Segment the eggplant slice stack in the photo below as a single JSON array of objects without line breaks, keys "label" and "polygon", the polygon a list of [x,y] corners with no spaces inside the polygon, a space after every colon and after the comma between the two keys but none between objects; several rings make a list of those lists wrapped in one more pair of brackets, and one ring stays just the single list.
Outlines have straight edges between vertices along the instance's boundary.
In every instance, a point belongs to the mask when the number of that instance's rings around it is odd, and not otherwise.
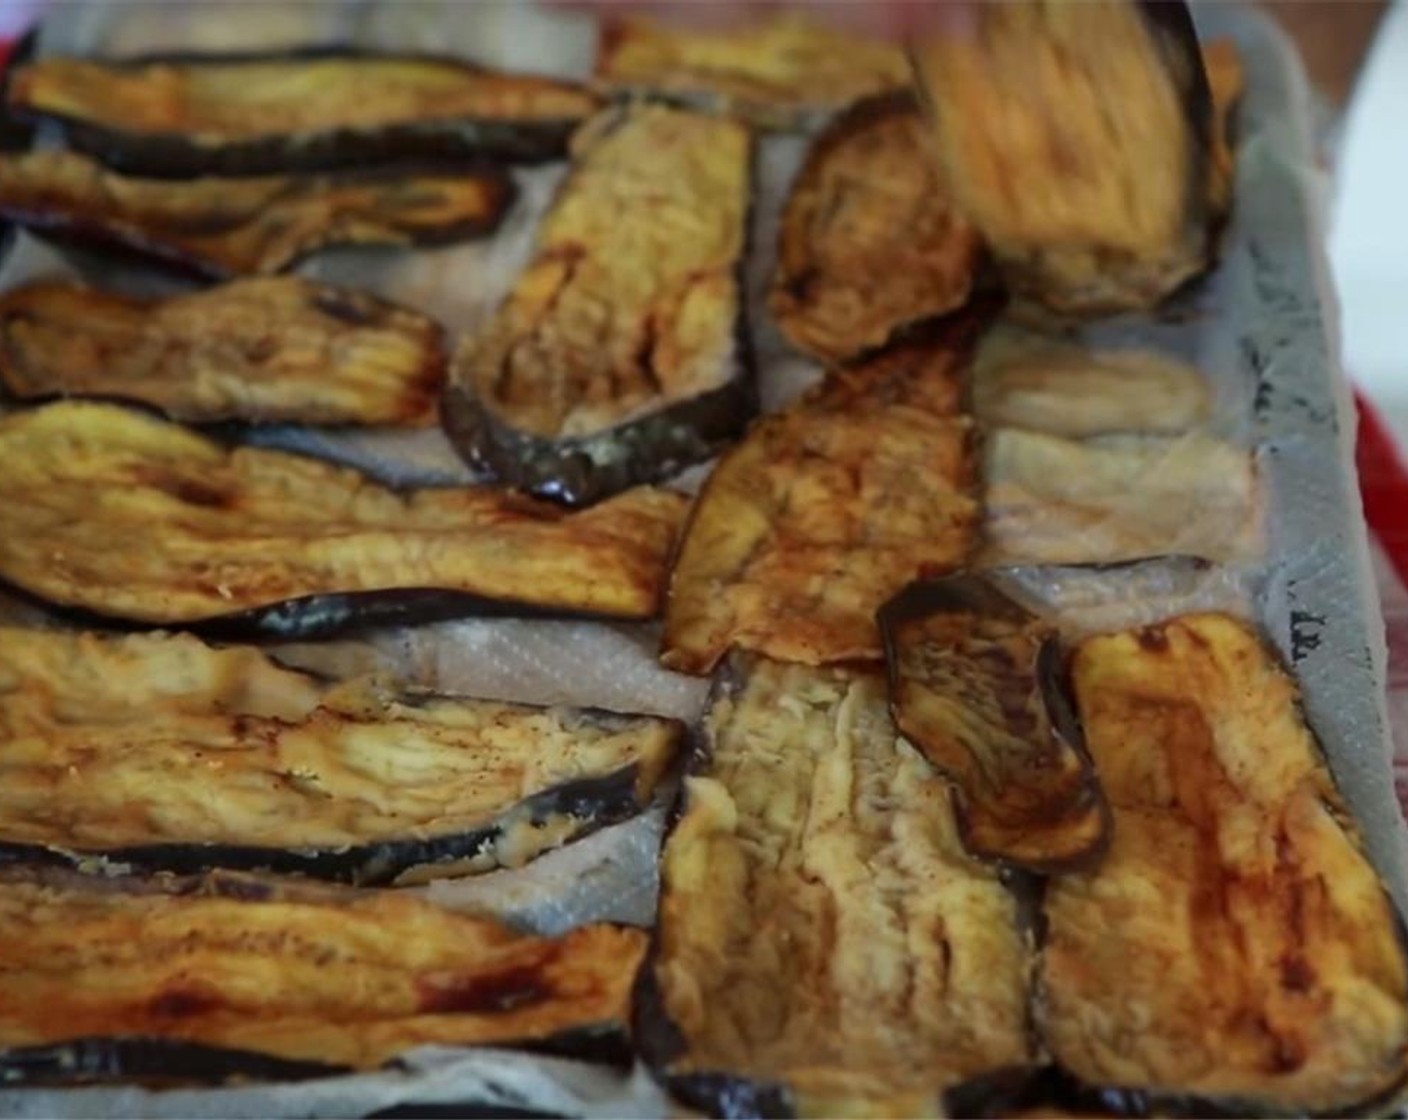
[{"label": "eggplant slice stack", "polygon": [[176,1081],[309,1076],[376,1067],[422,1045],[530,1045],[591,1052],[622,1048],[634,969],[646,950],[644,932],[607,925],[586,925],[555,939],[517,933],[491,918],[454,913],[407,895],[271,882],[227,874],[191,879],[138,880],[15,870],[0,873],[0,1084],[15,1086],[82,1080]]},{"label": "eggplant slice stack", "polygon": [[124,172],[154,176],[241,175],[348,168],[396,161],[495,158],[532,162],[562,157],[573,129],[600,107],[601,98],[573,84],[543,77],[496,72],[450,58],[305,49],[281,55],[190,55],[116,61],[50,57],[21,68],[9,81],[7,101],[13,113],[61,123],[67,143]]},{"label": "eggplant slice stack", "polygon": [[91,402],[60,402],[0,418],[0,579],[55,605],[142,624],[200,626],[227,636],[309,637],[360,623],[488,614],[555,614],[647,619],[656,615],[685,498],[645,487],[578,514],[492,488],[455,487],[397,493],[352,470],[290,453],[218,444],[177,425],[120,406]]},{"label": "eggplant slice stack", "polygon": [[0,384],[19,399],[85,396],[147,404],[178,420],[206,423],[229,420],[318,424],[422,425],[434,422],[445,366],[442,331],[431,319],[364,293],[334,288],[294,277],[246,279],[163,299],[143,300],[67,281],[39,281],[0,295]]},{"label": "eggplant slice stack", "polygon": [[681,728],[661,718],[390,692],[360,681],[333,687],[276,665],[253,648],[212,649],[190,636],[130,635],[120,638],[0,627],[0,858],[70,860],[83,868],[106,863],[147,871],[200,871],[220,867],[293,873],[365,885],[399,884],[524,864],[540,853],[645,809],[672,761]]},{"label": "eggplant slice stack", "polygon": [[590,503],[632,485],[659,480],[710,456],[739,434],[756,409],[752,364],[746,336],[742,279],[752,187],[752,141],[739,122],[657,105],[639,105],[609,112],[588,125],[574,142],[574,165],[539,230],[535,256],[494,318],[458,355],[445,408],[446,427],[465,457],[506,483],[570,504]]},{"label": "eggplant slice stack", "polygon": [[181,181],[123,177],[78,154],[60,149],[0,154],[0,215],[41,235],[122,250],[211,279],[283,272],[307,255],[334,246],[410,246],[443,244],[487,234],[496,228],[514,196],[513,183],[502,170],[397,172],[390,170],[338,176],[272,176],[234,179],[204,178]]}]

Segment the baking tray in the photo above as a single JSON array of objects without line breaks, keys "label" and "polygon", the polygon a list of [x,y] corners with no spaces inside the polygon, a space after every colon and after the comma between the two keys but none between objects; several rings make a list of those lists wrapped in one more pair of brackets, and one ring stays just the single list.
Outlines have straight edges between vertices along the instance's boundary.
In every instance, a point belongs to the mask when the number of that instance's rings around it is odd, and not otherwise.
[{"label": "baking tray", "polygon": [[[1052,609],[1070,631],[1133,624],[1202,605],[1228,608],[1253,617],[1298,678],[1306,710],[1374,861],[1402,910],[1408,901],[1403,825],[1393,793],[1384,687],[1386,649],[1352,459],[1354,412],[1337,360],[1336,313],[1321,244],[1318,179],[1312,156],[1308,90],[1293,50],[1269,20],[1237,5],[1204,5],[1194,11],[1202,36],[1234,38],[1246,67],[1247,87],[1238,115],[1236,202],[1217,272],[1159,314],[1102,321],[1087,332],[1095,342],[1139,342],[1191,360],[1210,378],[1217,406],[1212,431],[1253,451],[1269,532],[1264,561],[1214,569],[1177,559],[1134,564],[1108,572],[1032,568],[999,574],[1015,591]],[[586,78],[595,54],[596,25],[591,14],[515,3],[379,0],[287,5],[139,0],[117,6],[92,0],[54,7],[37,37],[37,54],[114,54],[331,45],[453,53],[491,65]],[[574,1062],[497,1051],[423,1050],[385,1071],[286,1085],[149,1091],[134,1087],[0,1091],[0,1116],[347,1116],[454,1106],[457,1114],[660,1115],[671,1106],[641,1068],[624,1075]],[[552,621],[472,620],[272,649],[289,661],[334,672],[391,671],[422,687],[508,699],[594,705],[694,718],[701,707],[707,683],[663,671],[656,662],[657,627]],[[513,870],[424,888],[441,903],[494,912],[519,925],[552,933],[597,918],[649,924],[656,904],[655,858],[665,814],[657,809]],[[491,312],[530,253],[533,230],[564,169],[551,166],[515,171],[521,195],[503,228],[489,240],[435,250],[325,253],[298,269],[307,276],[368,289],[435,314],[453,331],[471,330]],[[776,408],[820,377],[820,368],[787,348],[763,307],[782,201],[807,147],[806,136],[775,134],[762,139],[747,288],[764,408]],[[438,431],[335,433],[279,427],[249,431],[246,439],[341,459],[396,483],[463,481],[473,477]],[[143,292],[174,290],[176,282],[79,253],[61,254],[20,232],[0,257],[0,290],[37,277],[78,273]],[[26,606],[0,602],[0,617],[49,623]]]}]

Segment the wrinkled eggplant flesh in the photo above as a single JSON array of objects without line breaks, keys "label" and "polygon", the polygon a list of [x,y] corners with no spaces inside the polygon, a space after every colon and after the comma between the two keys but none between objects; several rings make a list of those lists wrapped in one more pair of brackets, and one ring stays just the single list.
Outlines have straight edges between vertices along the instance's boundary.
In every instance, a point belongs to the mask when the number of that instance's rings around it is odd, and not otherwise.
[{"label": "wrinkled eggplant flesh", "polygon": [[722,31],[668,26],[648,19],[628,18],[609,22],[604,30],[597,65],[597,77],[608,86],[669,94],[716,107],[723,106],[762,126],[788,128],[803,122],[813,112],[837,108],[875,94],[908,88],[909,78],[903,52],[893,44],[846,32],[797,13],[788,13]]},{"label": "wrinkled eggplant flesh", "polygon": [[74,632],[0,628],[0,849],[12,854],[38,848],[61,852],[85,863],[101,859],[152,869],[202,870],[219,866],[287,871],[370,884],[522,865],[540,853],[647,806],[679,743],[679,726],[661,718],[394,693],[364,681],[329,688],[246,647],[212,648],[187,635],[101,636]]},{"label": "wrinkled eggplant flesh", "polygon": [[663,1061],[669,1075],[696,1083],[703,1074],[784,1087],[800,1115],[903,1115],[933,1109],[942,1093],[993,1070],[1031,1062],[1025,1007],[1030,950],[1015,900],[993,869],[971,860],[962,849],[945,785],[898,735],[887,711],[885,682],[879,673],[791,665],[759,659],[732,664],[704,722],[708,754],[685,784],[684,812],[664,846],[655,984],[664,1014],[679,1032],[680,1049]]},{"label": "wrinkled eggplant flesh", "polygon": [[192,879],[139,880],[10,872],[0,879],[0,1081],[22,1072],[37,1049],[143,1040],[147,1046],[193,1044],[262,1057],[356,1068],[374,1068],[417,1046],[529,1043],[590,1027],[626,1025],[631,984],[646,945],[643,932],[606,925],[587,925],[556,939],[518,934],[491,918],[450,912],[405,894],[293,885],[224,874]]},{"label": "wrinkled eggplant flesh", "polygon": [[0,215],[40,234],[125,250],[214,279],[282,272],[313,251],[338,246],[408,246],[444,243],[487,234],[497,226],[513,197],[513,184],[502,171],[480,170],[455,173],[387,173],[340,177],[290,176],[174,181],[128,178],[109,171],[82,155],[55,148],[0,156]]},{"label": "wrinkled eggplant flesh", "polygon": [[564,156],[571,130],[600,107],[600,97],[578,86],[544,77],[494,72],[448,58],[297,51],[284,55],[192,56],[119,61],[50,57],[24,67],[11,78],[7,103],[20,115],[61,121],[70,143],[125,171],[162,175],[235,174],[324,170],[406,158],[487,157],[538,160]]},{"label": "wrinkled eggplant flesh", "polygon": [[281,451],[223,445],[156,416],[100,402],[67,401],[11,414],[0,422],[0,578],[52,604],[143,624],[188,624],[242,617],[256,627],[261,611],[276,614],[290,603],[331,599],[355,617],[357,596],[446,600],[466,613],[560,613],[646,619],[656,614],[685,500],[681,495],[641,487],[588,511],[574,513],[485,486],[395,492],[352,470]]},{"label": "wrinkled eggplant flesh", "polygon": [[1199,431],[1176,437],[1117,435],[1079,441],[1014,429],[1000,429],[989,433],[985,446],[984,563],[993,565],[1113,563],[1165,555],[1186,555],[1219,562],[1256,558],[1263,548],[1260,496],[1253,457],[1245,450]]},{"label": "wrinkled eggplant flesh", "polygon": [[1211,414],[1211,393],[1206,379],[1198,370],[1155,351],[1131,348],[1095,349],[1006,325],[987,333],[979,347],[972,372],[971,395],[974,417],[987,428],[1011,427],[1075,439],[1123,433],[1178,434],[1205,424]]},{"label": "wrinkled eggplant flesh", "polygon": [[863,102],[841,115],[815,142],[788,198],[782,219],[777,268],[770,295],[770,308],[781,330],[795,346],[828,362],[844,361],[877,349],[916,324],[947,314],[967,302],[981,252],[980,238],[950,203],[929,146],[928,129],[911,94],[899,93]]},{"label": "wrinkled eggplant flesh", "polygon": [[1144,4],[1136,0],[1098,0],[1074,5],[1051,0],[1023,0],[978,7],[974,34],[935,33],[916,46],[913,56],[922,89],[931,108],[940,158],[956,200],[988,244],[1014,290],[1061,313],[1094,314],[1153,306],[1206,266],[1208,257],[1208,181],[1209,93],[1191,22],[1181,4]]},{"label": "wrinkled eggplant flesh", "polygon": [[963,844],[976,856],[1037,872],[1066,870],[1097,859],[1107,839],[1108,816],[1079,731],[1063,691],[1060,650],[1055,629],[977,576],[961,575],[912,585],[881,609],[879,621],[885,637],[892,713],[900,733],[952,782]]},{"label": "wrinkled eggplant flesh", "polygon": [[468,429],[448,429],[470,440],[462,450],[505,481],[572,502],[593,501],[612,489],[657,479],[711,455],[748,422],[747,394],[726,411],[723,431],[697,432],[694,425],[703,418],[716,427],[711,405],[721,393],[731,401],[751,375],[741,339],[741,265],[745,252],[751,192],[752,143],[747,129],[736,121],[657,105],[639,105],[605,114],[587,126],[574,142],[574,166],[540,228],[535,255],[490,324],[457,355],[455,372],[486,415]]},{"label": "wrinkled eggplant flesh", "polygon": [[1350,824],[1322,755],[1299,710],[1295,686],[1245,623],[1224,614],[1184,615],[1148,628],[1087,638],[1073,653],[1072,675],[1077,706],[1113,815],[1112,846],[1097,871],[1052,879],[1047,889],[1038,1022],[1055,1059],[1087,1084],[1256,1103],[1274,1115],[1350,1109],[1375,1099],[1404,1078],[1408,1038],[1408,976],[1400,923]]},{"label": "wrinkled eggplant flesh", "polygon": [[782,412],[763,417],[715,467],[694,507],[670,580],[662,658],[667,667],[686,673],[707,674],[731,645],[807,664],[882,657],[874,614],[883,603],[915,578],[962,567],[975,544],[980,511],[971,491],[977,483],[972,426],[958,411],[967,351],[952,335],[901,348],[859,366],[832,372],[822,385]]},{"label": "wrinkled eggplant flesh", "polygon": [[155,300],[142,300],[68,281],[39,281],[0,296],[0,384],[21,399],[80,396],[126,400],[151,406],[174,418],[194,422],[242,421],[322,424],[417,425],[433,422],[445,365],[441,329],[431,319],[359,292],[338,289],[292,276],[238,280],[202,291]]}]

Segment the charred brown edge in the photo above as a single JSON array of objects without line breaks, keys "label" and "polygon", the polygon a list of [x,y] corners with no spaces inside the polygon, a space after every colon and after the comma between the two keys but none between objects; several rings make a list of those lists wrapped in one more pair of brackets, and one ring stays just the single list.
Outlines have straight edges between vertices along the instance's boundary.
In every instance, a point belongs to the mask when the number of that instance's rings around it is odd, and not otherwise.
[{"label": "charred brown edge", "polygon": [[[21,227],[57,247],[86,250],[140,261],[190,279],[222,281],[253,275],[285,274],[309,257],[338,248],[364,252],[443,246],[490,234],[496,230],[519,195],[515,180],[503,168],[485,164],[446,167],[428,163],[399,169],[383,168],[322,175],[317,178],[330,186],[387,182],[404,182],[420,175],[440,177],[453,174],[481,179],[492,198],[490,214],[406,237],[400,242],[350,244],[335,240],[314,244],[272,270],[232,271],[215,261],[185,251],[146,231],[119,228],[120,223],[102,218],[41,211],[0,203],[0,219]],[[178,180],[163,183],[169,189],[180,190],[183,184]]]},{"label": "charred brown edge", "polygon": [[[142,132],[102,126],[75,114],[46,111],[12,103],[10,111],[16,119],[35,123],[55,122],[70,146],[121,172],[156,178],[183,178],[207,175],[245,176],[284,172],[320,172],[410,160],[475,161],[488,159],[529,165],[565,157],[572,132],[582,121],[577,118],[508,120],[467,117],[452,117],[369,127],[340,127],[239,140],[206,143],[180,132]],[[309,47],[273,52],[176,52],[91,60],[117,70],[134,70],[149,64],[232,65],[305,61],[356,62],[383,60],[451,68],[470,74],[493,75],[489,69],[446,54],[367,51],[332,47]],[[592,92],[582,84],[543,77],[588,95]]]},{"label": "charred brown edge", "polygon": [[[529,493],[573,508],[590,505],[631,487],[665,481],[694,464],[705,461],[740,437],[759,410],[756,361],[749,321],[747,267],[751,251],[757,176],[757,140],[752,138],[747,158],[748,200],[743,219],[744,235],[733,273],[738,295],[738,313],[733,324],[734,368],[725,382],[696,396],[668,404],[636,419],[585,436],[562,438],[543,437],[517,429],[498,417],[474,390],[473,379],[451,365],[440,408],[442,424],[454,448],[471,468]],[[575,173],[569,173],[557,191],[559,199],[573,188]],[[625,121],[628,110],[622,110],[615,128]]]}]

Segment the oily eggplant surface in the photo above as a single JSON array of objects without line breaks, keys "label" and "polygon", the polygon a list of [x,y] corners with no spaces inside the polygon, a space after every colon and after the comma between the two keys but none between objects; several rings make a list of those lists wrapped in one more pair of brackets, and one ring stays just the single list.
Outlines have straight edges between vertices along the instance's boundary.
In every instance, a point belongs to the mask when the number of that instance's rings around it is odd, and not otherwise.
[{"label": "oily eggplant surface", "polygon": [[202,178],[182,181],[130,178],[108,171],[85,156],[64,150],[48,149],[0,155],[0,215],[41,235],[129,251],[163,264],[214,279],[282,272],[310,253],[334,246],[409,246],[441,244],[491,233],[514,198],[513,183],[502,170],[386,172],[344,176],[271,176],[236,179]]},{"label": "oily eggplant surface", "polygon": [[836,28],[799,13],[786,13],[723,30],[668,25],[645,18],[621,18],[608,23],[603,32],[597,60],[597,78],[608,87],[670,95],[712,108],[721,107],[764,127],[791,128],[805,122],[811,115],[887,91],[908,88],[909,77],[902,51],[895,45]]},{"label": "oily eggplant surface", "polygon": [[661,660],[676,671],[705,675],[732,645],[809,664],[882,656],[874,611],[916,577],[953,570],[965,563],[976,540],[980,510],[970,491],[977,482],[971,423],[958,413],[970,331],[962,326],[827,376],[827,381],[781,412],[765,416],[716,465],[694,506],[670,580]]},{"label": "oily eggplant surface", "polygon": [[1096,314],[1154,306],[1208,264],[1210,94],[1191,20],[1181,1],[1101,0],[1076,5],[1050,0],[1023,0],[977,8],[975,34],[936,33],[919,42],[911,55],[933,119],[937,150],[958,205],[981,233],[1014,291],[1061,313]]},{"label": "oily eggplant surface", "polygon": [[678,1093],[713,1112],[789,1110],[801,1115],[907,1115],[933,1112],[943,1094],[994,1071],[1032,1063],[1026,1008],[1030,947],[1019,902],[993,869],[971,860],[962,849],[946,788],[919,754],[900,740],[889,715],[881,673],[801,666],[743,657],[725,669],[704,722],[702,751],[685,783],[682,814],[665,844],[656,951],[637,993],[636,1040]]},{"label": "oily eggplant surface", "polygon": [[976,856],[1037,872],[1062,871],[1097,860],[1108,838],[1108,813],[1065,690],[1057,631],[978,576],[964,574],[911,585],[880,609],[879,622],[885,639],[891,711],[900,733],[954,784],[955,806],[964,846]]},{"label": "oily eggplant surface", "polygon": [[[626,1026],[633,976],[646,948],[643,932],[603,924],[583,926],[557,939],[520,934],[489,918],[451,912],[406,894],[296,885],[225,873],[189,879],[113,879],[50,871],[11,870],[0,875],[0,1084],[70,1079],[86,1072],[81,1056],[106,1079],[124,1079],[123,1054],[140,1067],[163,1055],[165,1076],[279,1076],[282,1062],[349,1068],[374,1068],[419,1045],[537,1044]],[[176,1064],[194,1048],[199,1059],[188,1072]]]},{"label": "oily eggplant surface", "polygon": [[8,87],[8,106],[20,115],[59,122],[69,144],[127,173],[163,176],[230,175],[329,170],[399,160],[491,157],[532,162],[562,157],[573,128],[600,107],[600,98],[577,85],[544,77],[497,72],[445,57],[306,50],[279,54],[185,55],[121,61],[50,56],[17,70]]},{"label": "oily eggplant surface", "polygon": [[148,405],[176,419],[199,422],[240,421],[323,424],[418,425],[433,422],[445,366],[442,331],[431,319],[364,293],[335,288],[296,277],[242,279],[192,293],[147,301],[63,280],[38,281],[0,295],[0,382],[13,396],[24,399],[82,396],[127,400]]},{"label": "oily eggplant surface", "polygon": [[588,615],[643,619],[656,615],[685,498],[645,487],[578,514],[489,487],[447,487],[395,492],[352,470],[286,452],[223,445],[170,422],[112,404],[71,400],[0,417],[0,579],[51,604],[145,625],[201,625],[226,637],[244,634],[307,636],[364,622],[487,613]]},{"label": "oily eggplant surface", "polygon": [[814,143],[787,199],[768,306],[782,331],[795,346],[828,362],[840,362],[880,348],[910,327],[949,313],[967,302],[982,250],[975,230],[946,200],[946,190],[929,147],[928,128],[911,93],[897,92],[862,102],[838,116]]},{"label": "oily eggplant surface", "polygon": [[204,870],[215,867],[282,871],[371,885],[521,865],[540,853],[647,806],[679,745],[680,727],[660,718],[392,692],[364,681],[332,686],[284,668],[250,647],[213,648],[188,635],[104,635],[0,627],[0,859],[58,853],[83,865],[104,860],[147,870]]},{"label": "oily eggplant surface", "polygon": [[658,480],[709,457],[741,431],[755,408],[751,356],[747,350],[741,277],[752,188],[752,144],[748,130],[737,121],[653,104],[638,104],[597,117],[574,141],[574,165],[538,232],[535,255],[486,329],[468,340],[454,363],[456,386],[445,402],[446,428],[464,455],[506,483],[571,504],[589,503],[631,485]]},{"label": "oily eggplant surface", "polygon": [[1056,1061],[1088,1085],[1215,1102],[1244,1102],[1276,1115],[1347,1110],[1373,1101],[1404,1079],[1408,1034],[1408,981],[1402,927],[1352,829],[1315,740],[1299,712],[1295,686],[1245,623],[1224,614],[1183,615],[1148,628],[1087,638],[1074,652],[1071,670],[1078,710],[1113,816],[1111,847],[1097,870],[1054,878],[1047,887],[1037,1015],[1041,1031]]}]

